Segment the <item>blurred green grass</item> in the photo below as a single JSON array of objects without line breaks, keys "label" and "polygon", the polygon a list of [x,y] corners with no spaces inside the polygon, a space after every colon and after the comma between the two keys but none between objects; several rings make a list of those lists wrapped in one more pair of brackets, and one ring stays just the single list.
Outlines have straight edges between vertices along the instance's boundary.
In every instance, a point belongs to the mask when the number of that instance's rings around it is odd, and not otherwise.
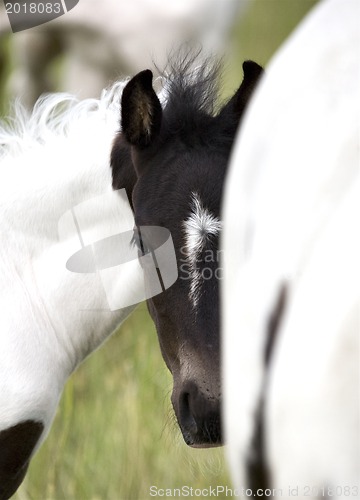
[{"label": "blurred green grass", "polygon": [[[98,351],[88,358],[67,383],[55,420],[47,440],[32,461],[26,479],[13,499],[18,500],[137,500],[150,498],[149,489],[151,485],[163,488],[173,488],[187,485],[197,489],[220,485],[230,485],[223,449],[201,450],[190,449],[184,444],[170,405],[172,380],[161,357],[154,327],[147,313],[145,305],[141,305],[110,340]],[[273,53],[316,0],[255,0],[233,31],[232,46],[227,62],[227,76],[224,82],[224,96],[235,90],[242,79],[241,61],[251,58],[265,65]],[[9,66],[3,55],[0,77],[0,94]],[[7,109],[7,103],[0,99],[0,109]],[[3,46],[0,57],[8,48]]]},{"label": "blurred green grass", "polygon": [[227,79],[225,82],[225,94],[227,95],[234,91],[242,78],[242,70],[241,65],[244,60],[250,59],[254,60],[261,65],[265,66],[273,54],[294,29],[300,21],[312,7],[316,4],[318,0],[252,0],[239,21],[235,24],[232,35],[230,52],[230,56],[227,63],[228,71]]}]

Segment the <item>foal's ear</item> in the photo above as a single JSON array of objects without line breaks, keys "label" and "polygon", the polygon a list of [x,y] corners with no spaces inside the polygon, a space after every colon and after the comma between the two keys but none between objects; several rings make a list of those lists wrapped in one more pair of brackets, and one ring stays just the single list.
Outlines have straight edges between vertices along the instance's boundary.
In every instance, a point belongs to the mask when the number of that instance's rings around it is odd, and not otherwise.
[{"label": "foal's ear", "polygon": [[232,98],[228,102],[221,111],[219,116],[222,117],[229,114],[235,114],[238,120],[240,118],[247,105],[249,100],[263,73],[263,68],[254,61],[249,60],[244,62],[242,66],[244,75],[242,83]]},{"label": "foal's ear", "polygon": [[131,79],[124,89],[122,94],[121,105],[121,123],[122,131],[129,144],[139,148],[144,148],[150,145],[159,133],[161,123],[162,111],[160,102],[152,86],[152,79],[153,75],[150,70],[146,70],[139,73]]}]

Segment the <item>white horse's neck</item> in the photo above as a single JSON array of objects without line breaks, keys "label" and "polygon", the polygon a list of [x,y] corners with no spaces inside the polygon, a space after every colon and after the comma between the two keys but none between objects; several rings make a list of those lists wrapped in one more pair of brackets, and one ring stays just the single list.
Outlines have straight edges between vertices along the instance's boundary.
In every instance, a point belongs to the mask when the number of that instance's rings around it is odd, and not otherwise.
[{"label": "white horse's neck", "polygon": [[2,284],[0,295],[2,313],[0,320],[0,430],[17,421],[29,419],[42,420],[48,428],[66,379],[86,355],[98,347],[132,310],[134,306],[110,312],[99,276],[95,273],[84,274],[72,273],[65,268],[69,241],[59,241],[58,224],[63,215],[78,205],[97,196],[112,192],[112,179],[109,161],[112,142],[118,127],[120,94],[123,85],[117,84],[108,95],[100,100],[73,104],[56,118],[60,97],[48,97],[28,121],[17,118],[21,130],[14,133],[0,131],[0,159],[2,182],[0,186],[0,279]]}]

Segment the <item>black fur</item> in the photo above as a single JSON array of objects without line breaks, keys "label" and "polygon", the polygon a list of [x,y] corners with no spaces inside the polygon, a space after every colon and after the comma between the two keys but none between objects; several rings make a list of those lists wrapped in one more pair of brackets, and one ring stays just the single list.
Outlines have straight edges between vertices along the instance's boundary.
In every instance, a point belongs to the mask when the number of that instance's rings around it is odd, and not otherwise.
[{"label": "black fur", "polygon": [[0,500],[6,500],[13,495],[21,483],[26,473],[31,455],[35,446],[43,431],[44,427],[42,423],[28,420],[17,424],[10,428],[0,431]]},{"label": "black fur", "polygon": [[252,94],[263,71],[261,67],[256,63],[252,61],[245,61],[242,66],[244,75],[244,78],[238,90],[234,95],[229,102],[227,107],[232,107],[239,115],[243,113]]},{"label": "black fur", "polygon": [[267,326],[267,335],[264,353],[264,362],[265,368],[261,394],[255,416],[255,420],[254,431],[247,463],[247,473],[248,485],[253,491],[270,489],[272,484],[270,469],[267,463],[266,456],[266,446],[264,417],[269,367],[271,362],[271,358],[276,339],[286,306],[287,298],[287,288],[284,284],[280,289],[273,309],[270,315]]},{"label": "black fur", "polygon": [[152,142],[159,132],[161,121],[162,108],[158,98],[152,87],[152,73],[149,69],[141,72],[132,79],[125,88],[122,95],[121,118],[122,127],[126,138],[129,144],[142,148],[147,146]]},{"label": "black fur", "polygon": [[[158,100],[151,87],[152,72],[148,70],[143,71],[134,77],[125,88],[123,93],[121,123],[122,129],[115,139],[111,157],[114,189],[125,187],[130,197],[136,181],[135,168],[127,168],[131,162],[129,144],[135,145],[139,148],[159,146],[174,139],[185,148],[205,147],[216,154],[225,154],[228,161],[236,132],[247,104],[263,72],[261,66],[251,60],[243,62],[244,79],[236,93],[223,107],[219,107],[219,83],[221,76],[221,63],[208,58],[197,67],[197,58],[199,54],[192,52],[173,56],[162,76],[166,84],[167,99],[164,109],[160,113]],[[133,128],[134,122],[140,123],[138,119],[134,120],[135,110],[140,110],[140,105],[136,106],[136,98],[142,103],[148,102],[149,109],[153,109],[152,116],[154,131],[149,141],[144,135],[142,126],[136,132]],[[142,88],[144,95],[139,92]]]},{"label": "black fur", "polygon": [[[199,65],[194,54],[185,54],[172,59],[169,64],[165,81],[167,96],[163,110],[159,109],[157,97],[150,86],[151,73],[145,71],[134,77],[124,90],[122,101],[122,131],[116,136],[111,158],[114,189],[125,188],[131,200],[137,226],[161,226],[170,229],[178,262],[179,278],[173,286],[161,294],[148,300],[148,308],[156,325],[163,357],[173,375],[174,383],[172,402],[186,442],[193,446],[210,446],[222,444],[220,413],[221,396],[220,377],[219,287],[215,273],[219,266],[219,261],[205,262],[205,251],[199,256],[196,265],[200,273],[206,266],[214,278],[202,281],[201,292],[196,311],[189,297],[190,279],[184,279],[183,265],[187,263],[183,251],[185,243],[183,223],[190,216],[192,193],[197,193],[204,208],[219,219],[223,186],[232,144],[247,101],[260,76],[261,68],[255,63],[244,63],[244,81],[233,98],[221,108],[218,104],[218,84],[221,66],[208,60]],[[215,255],[219,245],[218,235],[207,238],[206,249]],[[186,378],[180,369],[184,361],[192,366]]]}]

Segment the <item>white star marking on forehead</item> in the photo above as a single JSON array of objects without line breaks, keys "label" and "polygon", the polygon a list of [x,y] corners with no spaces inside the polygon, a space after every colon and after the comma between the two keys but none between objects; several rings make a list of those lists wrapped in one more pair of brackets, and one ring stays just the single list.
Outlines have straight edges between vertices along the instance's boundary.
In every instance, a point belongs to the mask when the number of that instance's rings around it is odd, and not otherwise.
[{"label": "white star marking on forehead", "polygon": [[203,207],[198,193],[192,193],[191,210],[191,214],[183,223],[185,234],[185,252],[189,265],[191,282],[190,287],[189,298],[195,308],[197,307],[200,296],[201,274],[196,265],[198,256],[205,246],[207,241],[211,235],[216,236],[222,227],[222,222],[207,209]]}]

